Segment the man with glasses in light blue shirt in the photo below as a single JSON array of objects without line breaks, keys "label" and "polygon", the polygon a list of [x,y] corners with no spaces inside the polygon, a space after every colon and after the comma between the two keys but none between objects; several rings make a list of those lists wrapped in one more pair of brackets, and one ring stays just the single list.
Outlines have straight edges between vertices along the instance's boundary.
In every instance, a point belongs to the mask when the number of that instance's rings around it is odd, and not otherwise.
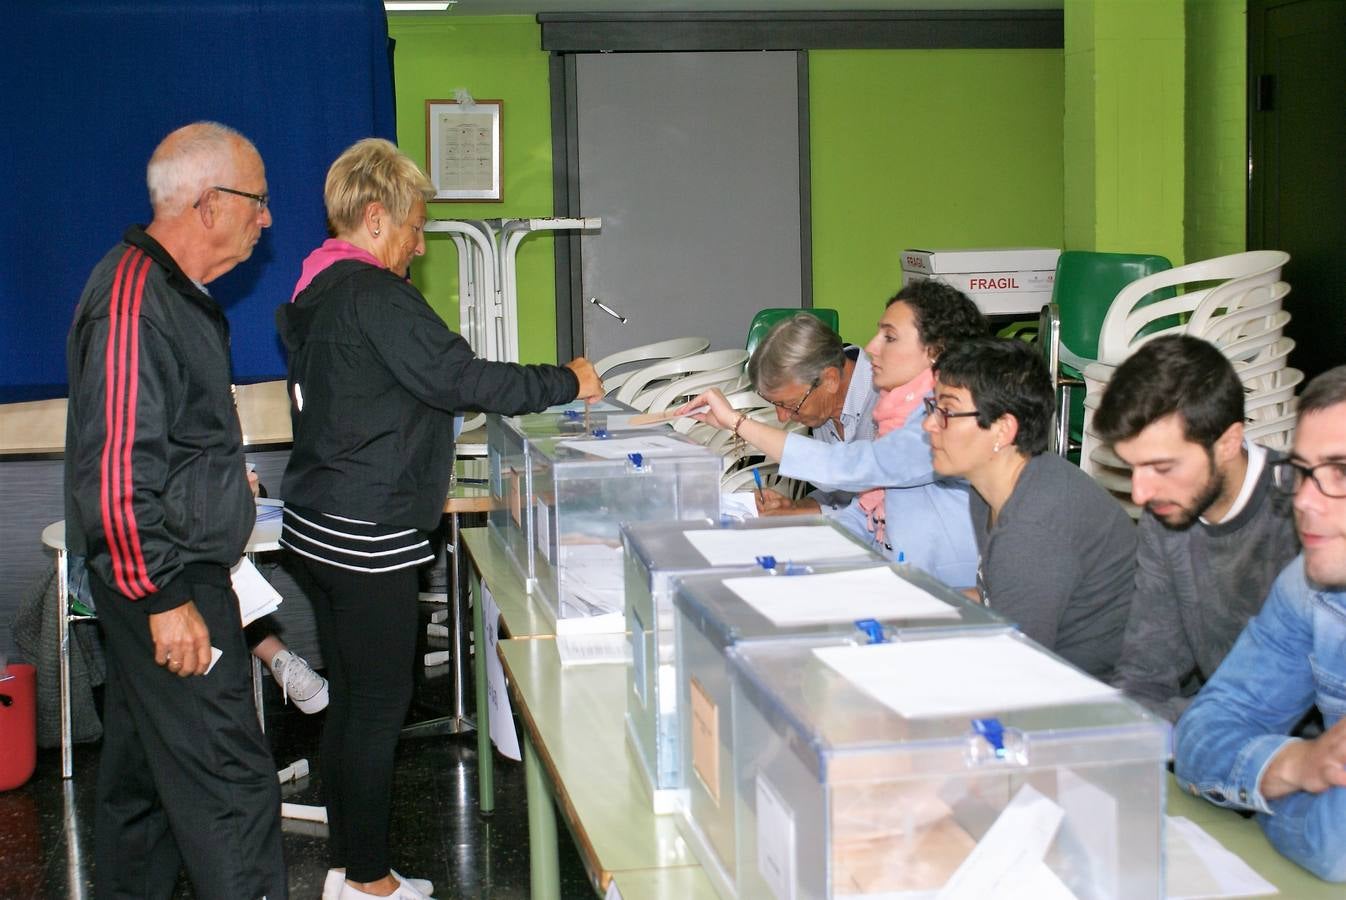
[{"label": "man with glasses in light blue shirt", "polygon": [[[1274,464],[1277,484],[1293,493],[1295,522],[1303,550],[1278,577],[1260,613],[1252,620],[1218,670],[1179,721],[1175,735],[1175,772],[1183,787],[1219,805],[1255,812],[1270,842],[1287,857],[1327,881],[1346,882],[1346,365],[1315,378],[1301,395],[1294,449],[1289,459]],[[1322,713],[1324,732],[1314,739],[1289,737],[1296,724],[1315,704]]]},{"label": "man with glasses in light blue shirt", "polygon": [[[780,423],[795,422],[810,428],[814,437],[826,443],[872,441],[877,437],[873,411],[879,395],[873,384],[870,360],[861,348],[844,344],[841,338],[815,315],[799,313],[774,325],[758,345],[748,365],[749,378],[758,394],[775,406]],[[760,511],[764,516],[820,513],[835,517],[851,503],[854,493],[817,487],[805,497],[795,501],[773,490],[760,491]]]}]

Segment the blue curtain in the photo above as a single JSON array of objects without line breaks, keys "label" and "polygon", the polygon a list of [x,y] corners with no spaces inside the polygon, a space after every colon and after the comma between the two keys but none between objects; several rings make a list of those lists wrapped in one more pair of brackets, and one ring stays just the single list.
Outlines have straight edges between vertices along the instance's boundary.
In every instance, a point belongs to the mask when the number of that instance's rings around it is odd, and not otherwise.
[{"label": "blue curtain", "polygon": [[81,289],[93,265],[117,242],[126,225],[150,221],[144,169],[154,147],[174,127],[209,118],[237,128],[256,144],[266,164],[274,220],[249,260],[209,286],[230,317],[235,378],[242,383],[284,376],[285,361],[274,327],[274,309],[289,298],[302,258],[326,236],[321,188],[328,165],[345,147],[363,136],[396,137],[390,44],[381,0],[140,0],[134,3],[109,0],[20,0],[6,4],[0,43],[0,115],[7,133],[0,143],[0,199],[4,204],[0,236],[0,402],[65,396],[64,339]]}]

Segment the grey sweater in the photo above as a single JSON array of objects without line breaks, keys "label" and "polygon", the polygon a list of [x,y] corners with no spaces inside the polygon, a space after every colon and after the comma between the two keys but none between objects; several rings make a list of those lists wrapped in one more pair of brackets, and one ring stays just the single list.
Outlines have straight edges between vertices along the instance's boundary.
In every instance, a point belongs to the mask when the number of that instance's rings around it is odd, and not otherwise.
[{"label": "grey sweater", "polygon": [[1023,633],[1094,676],[1106,680],[1112,676],[1122,645],[1134,577],[1136,530],[1120,504],[1080,469],[1057,455],[1044,453],[1030,459],[993,527],[988,528],[988,505],[974,493],[970,505],[981,557],[977,585],[985,603],[1020,626]]},{"label": "grey sweater", "polygon": [[1217,524],[1196,523],[1180,532],[1166,528],[1149,512],[1140,519],[1137,569],[1122,657],[1113,683],[1158,714],[1176,722],[1200,686],[1215,672],[1250,618],[1258,612],[1277,575],[1300,550],[1293,520],[1292,498],[1271,485],[1271,463],[1285,456],[1270,450],[1248,503],[1233,519]]}]

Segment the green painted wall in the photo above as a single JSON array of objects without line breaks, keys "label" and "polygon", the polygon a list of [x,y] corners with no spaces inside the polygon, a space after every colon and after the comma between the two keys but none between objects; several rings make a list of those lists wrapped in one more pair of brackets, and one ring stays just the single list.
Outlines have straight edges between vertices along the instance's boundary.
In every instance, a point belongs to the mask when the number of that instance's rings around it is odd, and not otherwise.
[{"label": "green painted wall", "polygon": [[1245,0],[1186,0],[1186,193],[1185,242],[1188,261],[1241,252],[1246,248],[1246,197],[1247,171],[1246,154],[1247,108],[1246,104],[1247,32]]},{"label": "green painted wall", "polygon": [[1071,249],[1161,253],[1177,264],[1184,259],[1185,151],[1185,4],[1174,0],[1069,0],[1065,5],[1065,247]]},{"label": "green painted wall", "polygon": [[917,247],[1062,246],[1062,156],[1063,59],[1060,50],[820,51],[809,53],[814,289],[814,305],[839,308],[843,337],[861,344],[871,337],[885,301],[901,286],[900,251]]},{"label": "green painted wall", "polygon": [[[553,212],[548,54],[541,50],[539,26],[531,16],[428,18],[391,16],[388,31],[397,42],[394,56],[397,97],[398,143],[412,158],[425,165],[425,100],[452,99],[456,88],[465,88],[477,99],[502,99],[503,175],[503,203],[430,203],[431,218],[471,219],[550,216]],[[518,254],[519,347],[522,362],[555,362],[555,301],[552,238],[542,233],[525,239]],[[457,330],[458,318],[457,251],[448,235],[427,235],[427,254],[413,266],[413,279],[439,313]]]}]

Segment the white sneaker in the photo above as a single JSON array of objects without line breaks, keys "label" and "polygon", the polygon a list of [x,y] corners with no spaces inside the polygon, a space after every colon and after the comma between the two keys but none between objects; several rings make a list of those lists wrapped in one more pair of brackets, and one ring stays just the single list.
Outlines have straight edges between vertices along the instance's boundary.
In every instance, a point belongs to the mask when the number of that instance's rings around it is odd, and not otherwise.
[{"label": "white sneaker", "polygon": [[431,896],[418,890],[405,880],[398,879],[398,889],[389,895],[376,895],[362,891],[348,883],[343,878],[337,900],[362,900],[368,898],[380,897],[384,900],[435,900]]},{"label": "white sneaker", "polygon": [[315,672],[309,665],[307,661],[288,650],[282,650],[275,654],[270,665],[273,676],[281,689],[284,700],[288,700],[306,714],[316,713],[327,707],[329,701],[327,680]]},{"label": "white sneaker", "polygon": [[[322,895],[322,900],[339,900],[345,881],[345,869],[333,868],[328,870],[325,878]],[[389,872],[400,882],[406,884],[427,897],[433,893],[433,883],[425,879],[407,878],[393,870]]]}]

